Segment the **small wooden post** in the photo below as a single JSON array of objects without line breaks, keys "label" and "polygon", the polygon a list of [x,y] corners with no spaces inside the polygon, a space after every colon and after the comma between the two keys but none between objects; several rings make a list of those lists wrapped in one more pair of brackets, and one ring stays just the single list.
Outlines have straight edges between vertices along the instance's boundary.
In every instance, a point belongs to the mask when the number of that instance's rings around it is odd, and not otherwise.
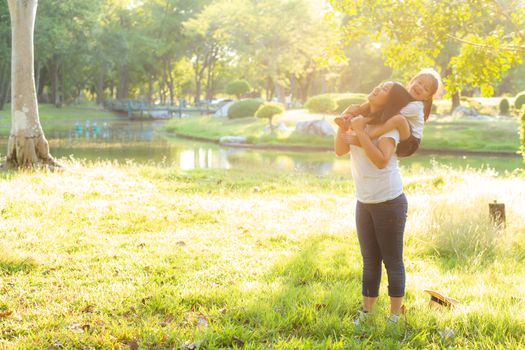
[{"label": "small wooden post", "polygon": [[501,203],[497,203],[496,199],[495,201],[494,199],[494,203],[489,203],[489,212],[491,221],[496,228],[506,227],[505,205],[505,204]]}]

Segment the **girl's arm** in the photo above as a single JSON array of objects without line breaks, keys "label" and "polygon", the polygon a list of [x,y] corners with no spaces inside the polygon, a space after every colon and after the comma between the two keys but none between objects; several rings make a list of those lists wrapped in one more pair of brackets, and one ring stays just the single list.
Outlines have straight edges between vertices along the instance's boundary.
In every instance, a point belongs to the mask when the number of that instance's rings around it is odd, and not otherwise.
[{"label": "girl's arm", "polygon": [[360,142],[361,146],[364,150],[367,156],[377,168],[381,169],[385,168],[395,151],[396,141],[390,137],[386,137],[379,139],[377,146],[373,144],[369,135],[365,131],[363,126],[359,126],[355,131],[358,138]]},{"label": "girl's arm", "polygon": [[343,129],[339,127],[335,138],[335,144],[334,146],[336,155],[338,156],[342,156],[350,152],[350,147],[346,142],[344,138],[345,137],[345,133]]},{"label": "girl's arm", "polygon": [[341,114],[342,117],[348,117],[355,116],[366,113],[368,111],[369,107],[369,102],[365,102],[360,105],[351,105],[346,108]]},{"label": "girl's arm", "polygon": [[400,140],[405,140],[409,138],[411,134],[410,126],[406,118],[403,115],[399,114],[394,116],[389,119],[384,123],[379,125],[375,125],[368,133],[371,139],[375,139],[389,131],[396,129],[399,131],[400,136]]}]

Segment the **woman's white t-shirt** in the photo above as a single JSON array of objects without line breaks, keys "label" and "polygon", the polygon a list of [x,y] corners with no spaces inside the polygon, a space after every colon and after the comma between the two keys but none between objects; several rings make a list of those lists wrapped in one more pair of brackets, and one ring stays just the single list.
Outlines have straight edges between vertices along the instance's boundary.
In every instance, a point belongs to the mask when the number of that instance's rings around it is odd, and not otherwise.
[{"label": "woman's white t-shirt", "polygon": [[[381,169],[377,168],[365,153],[364,149],[358,146],[350,145],[351,153],[351,170],[355,185],[357,200],[363,203],[379,203],[396,198],[403,193],[402,181],[397,162],[397,156],[394,152],[385,168]],[[377,139],[372,141],[376,146],[379,139],[386,137],[394,139],[396,147],[399,142],[399,132],[395,129],[384,134]]]},{"label": "woman's white t-shirt", "polygon": [[405,117],[411,126],[413,136],[421,140],[423,136],[423,131],[425,122],[424,119],[424,107],[423,102],[419,101],[415,101],[408,103],[405,107],[401,109],[399,113]]}]

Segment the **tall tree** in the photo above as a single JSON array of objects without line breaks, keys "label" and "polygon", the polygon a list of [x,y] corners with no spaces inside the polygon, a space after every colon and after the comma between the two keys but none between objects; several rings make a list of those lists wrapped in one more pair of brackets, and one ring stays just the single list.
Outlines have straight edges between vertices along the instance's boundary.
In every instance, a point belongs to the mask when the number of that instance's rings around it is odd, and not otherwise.
[{"label": "tall tree", "polygon": [[9,15],[9,11],[6,2],[0,0],[0,110],[4,110],[3,109],[8,96],[10,81],[10,59],[11,54],[10,45],[10,36]]},{"label": "tall tree", "polygon": [[42,164],[55,167],[57,164],[49,152],[49,146],[39,120],[38,108],[34,76],[34,56],[33,41],[34,29],[38,0],[8,0],[12,32],[12,71],[12,122],[7,151],[7,167],[33,167]]}]

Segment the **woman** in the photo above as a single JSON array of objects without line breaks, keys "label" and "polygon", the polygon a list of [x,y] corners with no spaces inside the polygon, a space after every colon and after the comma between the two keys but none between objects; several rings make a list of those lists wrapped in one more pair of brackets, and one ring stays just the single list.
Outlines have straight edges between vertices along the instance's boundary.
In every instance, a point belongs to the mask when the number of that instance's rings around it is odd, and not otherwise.
[{"label": "woman", "polygon": [[[397,163],[396,148],[400,138],[398,130],[394,129],[382,135],[375,140],[371,140],[368,133],[373,126],[368,124],[364,117],[353,117],[351,125],[362,147],[349,145],[345,131],[339,126],[335,142],[335,152],[339,157],[351,151],[351,167],[356,189],[357,204],[356,209],[356,227],[363,261],[362,284],[363,306],[355,323],[359,323],[372,308],[377,301],[381,276],[381,263],[384,262],[388,277],[388,288],[390,299],[390,315],[388,319],[396,323],[400,316],[405,287],[405,272],[403,260],[403,237],[407,211],[407,201],[403,191],[401,178]],[[381,123],[398,114],[401,108],[413,100],[404,87],[398,83],[388,82],[377,86],[368,96],[371,111],[367,117],[375,116]]]}]

